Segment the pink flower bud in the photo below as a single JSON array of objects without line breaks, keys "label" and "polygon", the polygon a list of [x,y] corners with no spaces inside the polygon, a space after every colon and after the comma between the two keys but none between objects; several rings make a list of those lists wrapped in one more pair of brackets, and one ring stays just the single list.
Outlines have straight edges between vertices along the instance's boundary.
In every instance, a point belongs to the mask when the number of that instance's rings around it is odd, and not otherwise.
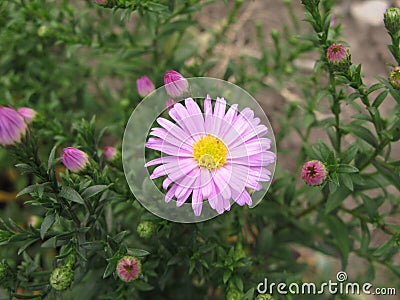
[{"label": "pink flower bud", "polygon": [[8,107],[4,107],[0,105],[0,144],[4,146],[11,145],[21,142],[21,138],[26,134],[27,129],[27,125],[24,121],[23,117],[19,113],[13,109]]},{"label": "pink flower bud", "polygon": [[328,47],[328,48],[326,52],[327,59],[329,64],[333,71],[345,71],[350,67],[351,63],[351,55],[348,49],[344,46],[344,45],[335,43]]},{"label": "pink flower bud", "polygon": [[110,146],[106,146],[105,148],[104,146],[103,152],[105,159],[105,160],[109,161],[113,160],[116,156],[117,155],[117,151],[115,147]]},{"label": "pink flower bud", "polygon": [[325,166],[324,165],[321,161],[316,160],[312,160],[307,162],[303,165],[302,170],[301,176],[302,178],[308,185],[313,186],[321,185],[326,179],[328,173]]},{"label": "pink flower bud", "polygon": [[84,152],[76,148],[72,147],[66,147],[68,148],[64,148],[63,153],[61,154],[62,160],[62,162],[67,168],[73,172],[78,172],[84,169],[89,162],[88,157],[88,155]]},{"label": "pink flower bud", "polygon": [[144,97],[151,93],[151,92],[155,90],[155,87],[152,81],[146,76],[143,76],[136,81],[138,93],[141,97]]},{"label": "pink flower bud", "polygon": [[169,112],[172,108],[173,108],[176,103],[178,103],[173,99],[171,98],[167,100],[166,103],[166,107]]},{"label": "pink flower bud", "polygon": [[172,97],[177,97],[181,95],[188,90],[188,82],[179,72],[172,70],[170,70],[165,73],[164,78],[164,82],[167,93]]},{"label": "pink flower bud", "polygon": [[24,107],[20,107],[22,108],[18,108],[17,112],[21,115],[27,124],[28,124],[34,119],[37,114],[38,113],[34,110],[30,108]]},{"label": "pink flower bud", "polygon": [[141,272],[141,264],[139,260],[135,257],[131,256],[124,256],[124,257],[120,259],[117,265],[116,271],[118,276],[122,281],[127,282],[131,282],[138,278]]}]

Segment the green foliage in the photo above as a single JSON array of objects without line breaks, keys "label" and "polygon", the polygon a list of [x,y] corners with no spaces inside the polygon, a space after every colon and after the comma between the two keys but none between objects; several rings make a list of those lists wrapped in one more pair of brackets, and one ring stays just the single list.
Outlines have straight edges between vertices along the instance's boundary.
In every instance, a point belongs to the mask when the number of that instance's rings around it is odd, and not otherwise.
[{"label": "green foliage", "polygon": [[[206,7],[215,1],[186,0],[164,1],[110,1],[103,7],[88,1],[38,1],[12,0],[0,2],[0,105],[30,106],[38,112],[38,119],[30,125],[29,133],[21,144],[1,150],[1,167],[6,171],[13,163],[20,174],[13,179],[13,188],[24,207],[8,201],[0,215],[0,254],[5,259],[0,265],[1,296],[20,299],[252,299],[257,298],[257,285],[267,277],[270,282],[302,282],[306,273],[316,268],[314,263],[298,257],[297,249],[306,248],[340,260],[340,270],[347,270],[350,255],[358,255],[368,266],[368,272],[360,281],[373,280],[376,266],[384,266],[397,282],[400,277],[400,267],[394,263],[400,244],[400,227],[392,221],[399,214],[400,162],[394,153],[400,138],[400,92],[384,78],[369,86],[364,83],[361,66],[352,64],[343,70],[335,71],[329,68],[325,50],[340,39],[340,25],[331,25],[333,1],[304,1],[305,19],[314,31],[303,34],[290,1],[285,1],[292,23],[271,31],[272,46],[268,46],[261,24],[254,25],[260,56],[244,55],[237,60],[229,58],[222,71],[222,79],[231,80],[252,92],[268,90],[287,95],[289,86],[296,86],[300,92],[282,106],[282,116],[275,117],[278,156],[289,157],[294,166],[290,172],[279,165],[274,180],[264,200],[254,209],[233,206],[231,211],[215,219],[199,224],[176,224],[149,214],[134,198],[126,182],[121,162],[106,162],[100,148],[112,144],[118,148],[129,116],[141,99],[134,87],[135,80],[146,73],[159,87],[166,69],[177,69],[187,77],[211,75],[218,62],[216,49],[229,43],[227,33],[239,18],[244,1],[227,2],[227,17],[219,28],[209,27],[207,46],[200,49],[198,21]],[[64,169],[59,158],[60,149],[68,146],[77,146],[90,156],[90,167],[77,174]],[[321,187],[308,187],[300,180],[300,168],[307,160],[320,160],[328,169],[328,178]],[[117,262],[125,255],[135,256],[141,261],[142,275],[132,283],[123,283],[116,275]],[[319,57],[312,73],[305,75],[295,61],[315,54]],[[399,64],[399,36],[392,32],[396,26],[391,22],[389,49]],[[55,283],[54,270],[68,270],[68,281]],[[382,106],[390,95],[395,100],[389,115],[383,115]],[[343,118],[342,109],[347,104],[359,111],[349,119]],[[257,299],[298,299],[292,295],[259,295]],[[381,244],[372,243],[373,228],[386,235]],[[294,137],[301,139],[299,152],[287,145]],[[40,224],[27,224],[28,215],[41,216]],[[326,135],[316,142],[312,134],[320,128]],[[316,275],[313,281],[323,280]]]}]

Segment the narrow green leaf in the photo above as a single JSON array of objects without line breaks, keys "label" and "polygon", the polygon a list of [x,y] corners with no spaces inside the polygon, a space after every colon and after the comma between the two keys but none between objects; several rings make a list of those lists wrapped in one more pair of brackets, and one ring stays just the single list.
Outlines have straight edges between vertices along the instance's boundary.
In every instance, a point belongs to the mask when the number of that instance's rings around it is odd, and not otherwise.
[{"label": "narrow green leaf", "polygon": [[82,198],[87,199],[88,199],[108,189],[108,186],[106,185],[95,185],[89,187],[81,193]]},{"label": "narrow green leaf", "polygon": [[339,217],[335,216],[329,216],[327,219],[327,224],[333,237],[337,247],[340,252],[341,252],[343,265],[346,265],[347,262],[350,249],[350,244],[349,233],[346,225]]},{"label": "narrow green leaf", "polygon": [[328,213],[332,211],[341,205],[342,203],[351,192],[348,188],[341,186],[335,191],[335,192],[329,195],[325,208],[326,213]]},{"label": "narrow green leaf", "polygon": [[58,195],[66,199],[80,204],[84,204],[84,201],[79,193],[70,187],[66,186],[64,186]]},{"label": "narrow green leaf", "polygon": [[342,130],[343,129],[354,134],[355,135],[365,141],[371,145],[376,148],[378,146],[378,142],[376,138],[371,132],[370,130],[366,128],[359,125],[345,125],[347,126],[342,126]]},{"label": "narrow green leaf", "polygon": [[376,108],[380,106],[380,105],[386,98],[389,92],[389,90],[385,90],[379,94],[374,101],[372,105],[372,106]]},{"label": "narrow green leaf", "polygon": [[45,235],[47,232],[51,227],[54,224],[55,220],[55,214],[49,214],[44,218],[42,223],[41,225],[40,232],[40,236],[42,240],[44,239]]},{"label": "narrow green leaf", "polygon": [[143,249],[131,248],[129,248],[128,251],[129,254],[133,256],[141,257],[142,256],[146,256],[150,254],[151,253]]},{"label": "narrow green leaf", "polygon": [[337,172],[340,173],[357,173],[359,172],[358,168],[355,167],[347,164],[339,164],[338,167]]}]

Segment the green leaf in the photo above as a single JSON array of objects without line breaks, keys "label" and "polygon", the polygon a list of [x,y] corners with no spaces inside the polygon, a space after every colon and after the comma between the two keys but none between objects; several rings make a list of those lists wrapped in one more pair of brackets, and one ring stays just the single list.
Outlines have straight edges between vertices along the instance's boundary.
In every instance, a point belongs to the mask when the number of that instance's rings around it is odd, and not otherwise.
[{"label": "green leaf", "polygon": [[134,284],[135,288],[141,291],[149,291],[154,289],[155,288],[151,285],[141,280],[137,280],[139,281],[135,281]]},{"label": "green leaf", "polygon": [[374,101],[372,105],[372,106],[376,108],[380,106],[380,105],[386,98],[389,92],[389,90],[385,90],[379,94]]},{"label": "green leaf", "polygon": [[371,145],[376,148],[378,146],[378,142],[376,138],[371,132],[370,130],[360,125],[349,124],[351,125],[342,126],[343,131],[344,130],[352,133],[358,137],[365,141]]},{"label": "green leaf", "polygon": [[344,174],[340,174],[339,179],[340,177],[340,182],[351,191],[355,190],[354,189],[353,182],[350,175],[343,173]]},{"label": "green leaf", "polygon": [[31,245],[40,240],[39,238],[36,238],[32,239],[27,242],[22,246],[19,249],[17,253],[17,255],[19,255],[23,252]]},{"label": "green leaf", "polygon": [[48,182],[47,182],[40,184],[36,184],[28,186],[19,192],[16,197],[19,197],[26,194],[30,194],[30,193],[43,191],[46,186],[51,184]]},{"label": "green leaf", "polygon": [[44,219],[41,225],[40,232],[40,236],[42,240],[44,239],[45,235],[47,232],[51,227],[54,224],[55,220],[55,214],[48,214]]},{"label": "green leaf", "polygon": [[55,154],[55,152],[57,148],[58,144],[56,144],[52,149],[49,155],[48,163],[47,172],[49,172],[53,165]]},{"label": "green leaf", "polygon": [[142,249],[133,248],[129,248],[128,250],[128,254],[130,254],[130,255],[139,257],[146,256],[150,254],[151,253],[147,251]]},{"label": "green leaf", "polygon": [[335,191],[335,192],[330,194],[327,200],[327,202],[325,208],[325,212],[328,213],[332,211],[341,205],[342,203],[351,192],[348,188],[341,186]]},{"label": "green leaf", "polygon": [[106,185],[95,185],[89,187],[81,193],[82,198],[87,199],[88,199],[108,189],[108,186]]},{"label": "green leaf", "polygon": [[348,257],[350,249],[350,244],[349,233],[346,225],[339,217],[335,216],[329,216],[327,219],[327,224],[333,237],[337,247],[340,252],[341,252],[342,256],[342,262],[344,268],[347,263]]},{"label": "green leaf", "polygon": [[232,274],[233,273],[229,270],[225,270],[223,276],[223,282],[225,285],[231,276]]},{"label": "green leaf", "polygon": [[382,245],[373,252],[372,255],[378,257],[385,256],[390,254],[398,248],[399,247],[395,245],[395,241],[392,237],[389,241]]},{"label": "green leaf", "polygon": [[400,191],[400,180],[399,171],[397,168],[393,168],[390,164],[382,162],[374,161],[373,160],[373,164],[380,173],[391,183]]},{"label": "green leaf", "polygon": [[105,270],[103,274],[103,278],[106,278],[110,276],[115,270],[117,266],[118,262],[118,260],[116,259],[110,259]]},{"label": "green leaf", "polygon": [[351,146],[340,154],[341,159],[341,163],[346,164],[350,163],[355,157],[359,149],[357,145],[351,145]]},{"label": "green leaf", "polygon": [[384,87],[385,85],[381,83],[377,83],[373,85],[368,89],[367,94],[369,94],[375,91]]},{"label": "green leaf", "polygon": [[81,196],[77,191],[70,187],[66,186],[64,186],[58,195],[66,199],[80,204],[84,204],[84,201]]},{"label": "green leaf", "polygon": [[337,169],[337,173],[357,173],[359,172],[358,168],[355,167],[347,164],[339,164]]},{"label": "green leaf", "polygon": [[370,242],[370,231],[369,231],[367,223],[366,223],[363,221],[361,221],[361,242],[360,251],[363,253],[367,253]]}]

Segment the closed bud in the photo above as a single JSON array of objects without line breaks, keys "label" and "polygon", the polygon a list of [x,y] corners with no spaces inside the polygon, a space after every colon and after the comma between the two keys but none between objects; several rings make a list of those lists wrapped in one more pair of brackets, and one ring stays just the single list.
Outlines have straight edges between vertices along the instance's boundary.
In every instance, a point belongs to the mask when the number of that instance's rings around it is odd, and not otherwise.
[{"label": "closed bud", "polygon": [[50,283],[53,288],[58,291],[62,291],[65,290],[70,287],[71,284],[73,280],[73,270],[68,266],[63,266],[58,268],[54,269],[50,277]]},{"label": "closed bud", "polygon": [[397,35],[400,30],[400,9],[398,8],[391,8],[387,9],[384,15],[384,22],[385,26],[389,33],[394,34],[392,35]]},{"label": "closed bud", "polygon": [[393,88],[398,89],[400,90],[400,67],[394,67],[389,74],[389,81]]},{"label": "closed bud", "polygon": [[174,70],[170,70],[165,73],[164,78],[164,82],[167,93],[172,97],[178,97],[188,91],[189,86],[188,82],[183,76],[183,75],[178,72]]},{"label": "closed bud", "polygon": [[12,281],[14,277],[14,275],[10,267],[7,263],[8,262],[2,261],[4,262],[0,262],[0,286],[7,288],[9,285],[10,281]]},{"label": "closed bud", "polygon": [[156,230],[156,226],[153,222],[147,221],[143,221],[139,223],[137,227],[137,231],[140,237],[145,239],[149,238],[154,235],[154,234]]},{"label": "closed bud", "polygon": [[131,282],[135,280],[140,276],[141,272],[141,264],[140,262],[136,257],[132,256],[124,256],[124,257],[120,259],[117,265],[116,271],[118,276],[122,281],[127,282]]}]

